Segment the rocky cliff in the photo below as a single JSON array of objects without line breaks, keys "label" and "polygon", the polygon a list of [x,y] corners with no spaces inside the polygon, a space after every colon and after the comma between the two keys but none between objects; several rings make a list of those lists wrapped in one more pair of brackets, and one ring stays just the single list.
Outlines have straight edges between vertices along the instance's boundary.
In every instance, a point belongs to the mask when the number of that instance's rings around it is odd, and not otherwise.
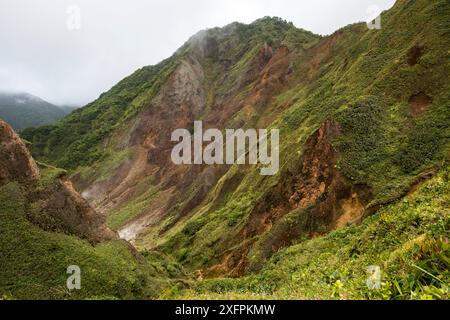
[{"label": "rocky cliff", "polygon": [[59,173],[52,181],[40,182],[48,177],[41,177],[41,172],[24,143],[8,124],[0,119],[0,186],[13,182],[19,183],[35,206],[30,212],[29,217],[32,222],[46,230],[56,230],[86,238],[93,242],[98,242],[107,240],[118,239],[118,235],[105,226],[106,218],[95,212],[85,199],[80,196],[64,173]]}]

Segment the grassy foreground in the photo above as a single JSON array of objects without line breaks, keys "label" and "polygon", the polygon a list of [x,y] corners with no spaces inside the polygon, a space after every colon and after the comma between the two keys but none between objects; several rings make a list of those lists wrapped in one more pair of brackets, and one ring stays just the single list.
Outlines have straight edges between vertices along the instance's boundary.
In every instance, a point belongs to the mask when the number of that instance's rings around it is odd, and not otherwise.
[{"label": "grassy foreground", "polygon": [[[168,298],[197,299],[448,299],[450,280],[450,248],[448,239],[450,218],[449,212],[450,204],[450,166],[438,175],[420,187],[417,191],[396,203],[381,208],[377,214],[368,218],[359,226],[351,226],[322,237],[306,241],[282,251],[275,255],[264,268],[261,273],[238,279],[221,279],[207,280],[196,283],[192,290],[166,292]],[[382,272],[381,290],[369,290],[366,284],[368,276],[368,266],[378,265]]]},{"label": "grassy foreground", "polygon": [[[27,215],[34,204],[28,196],[31,187],[12,183],[0,187],[0,260],[1,264],[0,281],[0,299],[150,299],[158,297],[162,289],[170,285],[170,278],[176,278],[182,273],[178,265],[170,262],[165,256],[155,253],[136,253],[125,241],[112,241],[93,246],[86,240],[60,233],[44,231],[27,220]],[[66,269],[72,265],[78,265],[81,270],[81,290],[68,291],[66,281],[69,276]],[[50,187],[52,173],[45,172],[38,187]]]}]

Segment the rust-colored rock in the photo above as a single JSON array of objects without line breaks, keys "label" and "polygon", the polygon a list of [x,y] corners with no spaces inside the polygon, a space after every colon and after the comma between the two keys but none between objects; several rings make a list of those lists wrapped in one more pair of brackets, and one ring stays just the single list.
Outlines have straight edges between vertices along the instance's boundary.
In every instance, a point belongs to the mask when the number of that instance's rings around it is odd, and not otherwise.
[{"label": "rust-colored rock", "polygon": [[92,209],[86,200],[81,197],[78,192],[74,189],[70,180],[63,176],[56,179],[53,185],[44,190],[36,189],[36,183],[40,177],[40,170],[24,143],[8,124],[0,119],[0,186],[9,182],[14,181],[26,186],[25,191],[29,192],[28,196],[31,204],[28,214],[30,221],[48,231],[59,231],[85,238],[94,243],[106,240],[118,239],[117,235],[105,226],[105,217],[99,214]]},{"label": "rust-colored rock", "polygon": [[38,179],[40,175],[39,170],[31,155],[23,142],[10,126],[5,122],[0,119],[0,186],[12,181],[20,181],[18,182],[32,181]]},{"label": "rust-colored rock", "polygon": [[[297,210],[301,210],[293,225],[282,232],[276,232],[257,245],[265,248],[260,259],[266,259],[279,250],[290,245],[302,236],[313,237],[350,224],[360,222],[365,212],[365,205],[370,197],[370,193],[365,186],[355,186],[348,182],[341,174],[337,166],[338,154],[331,143],[340,135],[340,126],[335,120],[328,120],[315,132],[308,138],[304,146],[304,151],[298,165],[295,169],[284,172],[279,183],[265,194],[255,206],[246,224],[237,238],[235,252],[226,254],[221,264],[210,269],[212,273],[219,270],[231,276],[241,276],[256,266],[249,266],[248,257],[249,248],[259,240],[259,236],[268,232],[286,215]],[[239,242],[245,244],[239,246]]]}]

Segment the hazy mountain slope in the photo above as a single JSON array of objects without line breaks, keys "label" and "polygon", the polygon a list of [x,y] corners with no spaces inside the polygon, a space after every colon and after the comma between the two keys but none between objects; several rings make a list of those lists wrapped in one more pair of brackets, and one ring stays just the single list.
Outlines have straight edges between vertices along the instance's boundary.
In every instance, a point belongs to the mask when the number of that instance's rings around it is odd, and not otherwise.
[{"label": "hazy mountain slope", "polygon": [[67,113],[67,112],[58,107],[47,102],[35,96],[24,93],[0,93],[0,118],[7,122],[16,130],[32,127],[36,127],[51,123],[64,117]]},{"label": "hazy mountain slope", "polygon": [[[404,1],[382,14],[382,30],[369,30],[364,23],[348,26],[327,37],[319,37],[277,19],[261,19],[250,25],[235,24],[199,33],[188,41],[174,56],[156,66],[143,68],[121,82],[90,105],[74,112],[56,125],[24,131],[23,136],[32,143],[33,152],[37,157],[71,170],[77,186],[95,207],[108,215],[109,225],[143,249],[154,248],[174,256],[186,266],[207,276],[238,276],[263,269],[266,260],[283,248],[361,222],[387,204],[395,201],[438,172],[449,153],[450,84],[449,80],[450,4],[446,1]],[[170,133],[176,128],[192,128],[194,120],[203,120],[205,128],[280,128],[280,173],[272,177],[261,176],[257,166],[175,166],[170,159]]]}]

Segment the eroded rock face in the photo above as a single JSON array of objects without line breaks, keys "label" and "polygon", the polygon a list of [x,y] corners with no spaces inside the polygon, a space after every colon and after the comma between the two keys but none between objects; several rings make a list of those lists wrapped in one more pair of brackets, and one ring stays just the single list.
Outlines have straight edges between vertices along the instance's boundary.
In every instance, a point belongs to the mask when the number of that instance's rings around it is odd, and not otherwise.
[{"label": "eroded rock face", "polygon": [[[243,76],[238,79],[226,94],[215,97],[214,104],[207,107],[207,72],[199,61],[196,54],[187,55],[180,63],[161,88],[159,92],[140,113],[119,138],[118,149],[129,149],[132,157],[122,163],[111,178],[84,185],[76,179],[76,184],[97,211],[108,213],[138,196],[149,177],[152,177],[152,184],[161,189],[161,193],[171,190],[172,197],[157,197],[158,207],[148,206],[135,219],[119,230],[119,234],[127,234],[127,239],[137,238],[136,229],[142,230],[157,223],[164,217],[166,212],[171,212],[182,203],[179,213],[173,220],[162,229],[163,234],[182,217],[189,214],[202,203],[213,185],[227,172],[229,166],[212,167],[203,165],[189,166],[175,166],[169,156],[176,142],[170,141],[171,134],[175,129],[192,127],[195,120],[202,119],[204,131],[210,128],[239,128],[256,114],[263,115],[271,100],[289,80],[292,72],[290,50],[285,46],[275,49],[265,43],[254,56]],[[237,61],[223,62],[219,47],[208,39],[194,39],[202,43],[202,53],[209,55],[214,51],[221,66],[226,69],[228,64],[233,64]],[[230,121],[241,110],[242,121],[230,125]],[[249,85],[254,84],[244,97],[238,95]],[[228,81],[226,72],[218,83]],[[191,192],[192,186],[196,184],[203,186]]]},{"label": "eroded rock face", "polygon": [[423,92],[411,96],[409,101],[410,107],[411,112],[413,116],[418,116],[426,112],[430,108],[432,104],[432,100],[431,99],[428,95]]},{"label": "eroded rock face", "polygon": [[31,221],[47,231],[55,231],[75,235],[79,237],[87,239],[91,242],[96,243],[104,241],[118,239],[118,235],[106,227],[106,220],[105,216],[95,211],[88,203],[74,188],[71,181],[65,175],[57,178],[54,185],[51,189],[35,194],[34,197],[36,199],[37,209],[31,210],[29,217]]},{"label": "eroded rock face", "polygon": [[10,126],[5,122],[0,119],[0,186],[12,181],[18,181],[22,182],[36,180],[41,176],[37,165],[23,142]]},{"label": "eroded rock face", "polygon": [[98,210],[106,212],[123,203],[135,195],[135,187],[152,175],[155,179],[155,183],[164,185],[164,189],[168,189],[184,178],[187,169],[181,166],[175,166],[171,160],[170,154],[175,142],[171,141],[171,135],[174,130],[181,128],[189,128],[193,126],[194,120],[199,118],[205,108],[206,102],[206,95],[203,88],[204,76],[202,67],[194,57],[188,57],[182,60],[177,68],[170,76],[157,95],[141,112],[135,121],[130,126],[123,143],[123,148],[132,150],[132,158],[120,168],[112,178],[107,181],[100,181],[90,186],[84,192],[90,196],[89,200],[95,205]]},{"label": "eroded rock face", "polygon": [[29,220],[45,230],[63,232],[85,238],[94,243],[107,240],[118,239],[118,235],[105,226],[105,217],[97,213],[80,194],[74,189],[70,180],[64,176],[57,177],[52,186],[47,187],[42,190],[36,187],[40,177],[40,170],[23,142],[8,124],[0,119],[0,186],[12,181],[22,184],[28,195],[30,206],[28,213]]},{"label": "eroded rock face", "polygon": [[[338,154],[331,143],[339,136],[341,131],[339,124],[333,120],[328,120],[315,132],[308,138],[304,146],[304,151],[297,167],[282,174],[281,182],[265,194],[255,206],[245,226],[240,233],[236,249],[225,255],[222,264],[211,268],[211,272],[221,274],[225,273],[231,276],[240,276],[249,271],[255,271],[256,267],[249,264],[248,255],[255,243],[259,241],[258,247],[262,248],[259,259],[263,261],[282,248],[292,245],[292,241],[302,236],[313,237],[347,225],[360,222],[365,212],[365,205],[370,195],[370,191],[363,185],[354,186],[345,179],[337,167]],[[280,224],[281,219],[288,214],[293,214],[290,224],[284,228]],[[269,232],[275,227],[280,228],[261,241],[258,237]]]},{"label": "eroded rock face", "polygon": [[[339,124],[333,120],[328,120],[305,142],[303,155],[297,168],[293,171],[287,171],[283,173],[282,182],[272,190],[268,191],[261,201],[256,205],[248,224],[243,233],[246,238],[261,234],[271,229],[273,224],[288,212],[297,209],[303,209],[313,205],[317,207],[317,220],[321,216],[327,216],[336,215],[336,208],[334,207],[341,197],[350,193],[344,191],[345,187],[340,173],[336,166],[337,162],[337,153],[331,143],[340,133]],[[316,231],[312,225],[310,230],[304,230],[311,235]]]}]

